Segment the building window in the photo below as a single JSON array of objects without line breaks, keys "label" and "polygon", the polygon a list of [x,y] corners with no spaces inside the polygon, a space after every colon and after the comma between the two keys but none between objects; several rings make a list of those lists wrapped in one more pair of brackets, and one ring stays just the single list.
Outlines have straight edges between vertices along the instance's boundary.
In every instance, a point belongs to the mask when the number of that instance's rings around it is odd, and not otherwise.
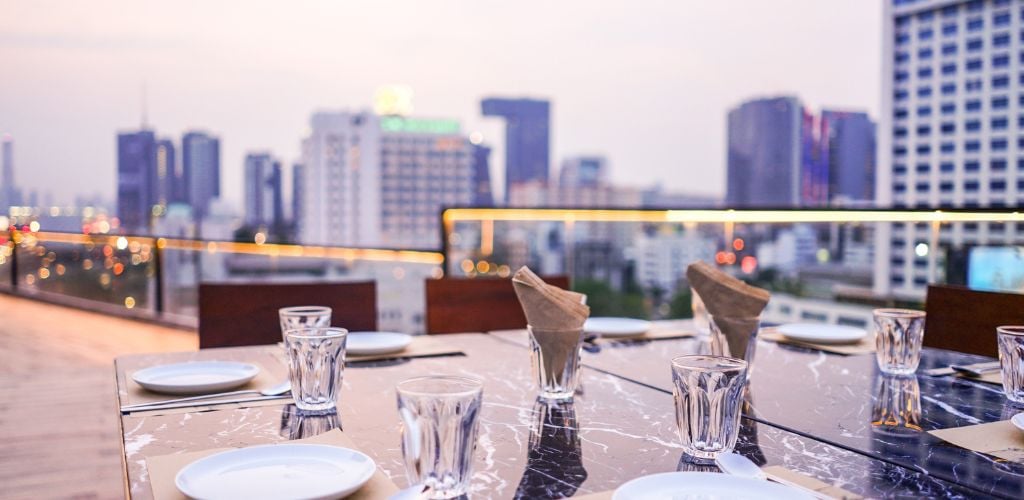
[{"label": "building window", "polygon": [[908,113],[906,108],[896,108],[894,111],[894,118],[898,119],[907,117]]},{"label": "building window", "polygon": [[1006,75],[999,75],[993,77],[992,82],[992,89],[999,89],[1006,88],[1009,84],[1009,77]]},{"label": "building window", "polygon": [[918,173],[928,173],[930,170],[930,165],[926,163],[920,163],[916,165],[915,171]]},{"label": "building window", "polygon": [[894,192],[898,193],[902,193],[906,192],[906,185],[902,183],[896,183],[893,188]]},{"label": "building window", "polygon": [[964,148],[966,152],[976,152],[980,150],[980,141],[967,141]]},{"label": "building window", "polygon": [[1008,121],[1006,117],[996,117],[991,119],[991,128],[994,130],[1002,130],[1006,129],[1008,125]]},{"label": "building window", "polygon": [[981,38],[968,39],[966,44],[967,50],[972,52],[981,50],[984,44]]},{"label": "building window", "polygon": [[905,71],[897,71],[895,74],[895,81],[900,82],[906,81],[907,80],[909,76],[907,72]]},{"label": "building window", "polygon": [[932,88],[927,86],[917,88],[917,97],[922,98],[926,98],[932,96]]},{"label": "building window", "polygon": [[907,169],[906,165],[902,164],[894,164],[893,169],[893,173],[896,174],[905,174],[907,170]]},{"label": "building window", "polygon": [[971,132],[975,132],[981,129],[981,124],[979,120],[970,120],[965,123],[965,127],[966,131]]},{"label": "building window", "polygon": [[909,42],[910,39],[909,34],[905,33],[898,33],[896,36],[896,44],[899,45],[903,45]]},{"label": "building window", "polygon": [[941,65],[941,73],[944,75],[952,75],[956,73],[956,63],[949,63]]},{"label": "building window", "polygon": [[931,129],[929,125],[921,125],[917,127],[916,131],[917,135],[922,136],[926,136],[930,135]]},{"label": "building window", "polygon": [[916,150],[917,154],[922,155],[931,153],[930,152],[930,145],[928,144],[921,144],[917,145]]},{"label": "building window", "polygon": [[954,44],[944,44],[941,49],[943,55],[955,55],[957,52],[957,46]]},{"label": "building window", "polygon": [[1007,161],[1004,159],[992,159],[990,162],[990,171],[1005,171],[1007,167]]},{"label": "building window", "polygon": [[980,164],[977,160],[972,160],[964,163],[964,170],[968,172],[975,172],[980,170]]},{"label": "building window", "polygon": [[954,23],[951,23],[943,25],[942,30],[943,35],[956,35],[958,26]]},{"label": "building window", "polygon": [[951,182],[941,182],[939,188],[940,186],[940,191],[944,193],[952,192],[954,189],[954,184]]},{"label": "building window", "polygon": [[[984,19],[980,17],[975,17],[977,18],[968,19],[966,25],[967,23],[967,30],[970,32],[977,31],[983,29],[984,25]],[[920,32],[919,35],[920,38]]]},{"label": "building window", "polygon": [[981,59],[972,59],[967,61],[965,66],[967,71],[977,71],[982,69],[983,64]]},{"label": "building window", "polygon": [[1010,25],[1011,16],[1009,12],[1000,12],[994,14],[993,19],[993,25],[996,27],[1001,27]]},{"label": "building window", "polygon": [[915,187],[916,191],[921,192],[928,192],[930,189],[930,185],[926,182],[920,182],[915,185]]},{"label": "building window", "polygon": [[893,152],[894,156],[905,156],[906,154],[906,148],[903,146],[897,146],[893,148]]},{"label": "building window", "polygon": [[993,47],[1004,47],[1009,45],[1011,38],[1009,34],[1005,33],[996,34],[993,38]]},{"label": "building window", "polygon": [[983,83],[981,79],[970,79],[965,82],[965,88],[967,92],[974,92],[982,90],[983,86]]},{"label": "building window", "polygon": [[951,122],[946,122],[941,125],[941,130],[943,134],[948,134],[955,133],[955,128],[956,130],[955,124]]},{"label": "building window", "polygon": [[956,92],[956,83],[944,83],[941,87],[941,93],[944,95],[950,95]]},{"label": "building window", "polygon": [[917,116],[926,117],[931,115],[931,107],[929,106],[919,106],[916,111]]},{"label": "building window", "polygon": [[907,129],[903,127],[898,127],[894,128],[894,136],[898,138],[906,137],[907,133]]},{"label": "building window", "polygon": [[955,144],[951,142],[946,142],[942,143],[940,148],[942,153],[951,153],[955,152]]},{"label": "building window", "polygon": [[927,47],[926,48],[922,48],[918,50],[918,58],[923,60],[932,58],[933,54],[933,50]]},{"label": "building window", "polygon": [[953,172],[954,170],[954,164],[951,162],[944,162],[940,164],[940,171],[943,172]]},{"label": "building window", "polygon": [[990,191],[997,192],[1002,192],[1006,191],[1007,184],[1005,180],[991,180],[989,186]]},{"label": "building window", "polygon": [[969,181],[964,183],[964,188],[965,192],[977,192],[979,189],[979,182],[975,181]]},{"label": "building window", "polygon": [[918,31],[918,39],[924,41],[931,40],[933,36],[933,30],[930,28],[925,28]]},{"label": "building window", "polygon": [[990,143],[990,147],[992,151],[1005,151],[1008,146],[1008,141],[1004,138],[998,138],[996,139],[992,139]]},{"label": "building window", "polygon": [[909,54],[906,52],[896,52],[894,56],[894,59],[896,63],[903,63],[908,61],[909,59]]},{"label": "building window", "polygon": [[1009,55],[1005,54],[994,55],[992,60],[992,64],[994,68],[998,68],[1007,67],[1009,64],[1010,59]]},{"label": "building window", "polygon": [[928,67],[922,67],[920,68],[919,68],[917,73],[918,77],[923,79],[925,78],[929,78],[931,77],[933,73],[932,68]]},{"label": "building window", "polygon": [[981,100],[969,100],[965,103],[965,107],[967,111],[979,111],[981,108]]},{"label": "building window", "polygon": [[897,89],[894,93],[894,100],[899,101],[905,100],[908,97],[908,93],[906,89]]},{"label": "building window", "polygon": [[943,103],[941,106],[941,110],[942,114],[946,115],[955,113],[956,109],[955,103]]}]

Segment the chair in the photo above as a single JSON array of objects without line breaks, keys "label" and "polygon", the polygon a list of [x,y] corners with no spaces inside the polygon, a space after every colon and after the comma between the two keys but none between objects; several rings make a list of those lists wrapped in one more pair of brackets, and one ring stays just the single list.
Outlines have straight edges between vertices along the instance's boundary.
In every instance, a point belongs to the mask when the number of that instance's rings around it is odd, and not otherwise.
[{"label": "chair", "polygon": [[377,325],[376,284],[372,281],[364,282],[297,284],[199,284],[199,326],[200,348],[274,344],[282,340],[278,312],[278,308],[302,305],[316,305],[332,307],[332,325],[354,330],[375,330]]},{"label": "chair", "polygon": [[962,286],[940,285],[929,285],[926,298],[926,327],[923,342],[925,346],[993,357],[999,356],[996,337],[996,327],[1006,325],[1024,325],[1024,295],[1015,293],[984,291],[973,290]]},{"label": "chair", "polygon": [[[436,334],[486,331],[525,328],[527,324],[525,317],[510,279],[482,278],[444,278],[426,280],[426,330],[428,334]],[[547,283],[565,289],[569,288],[569,279],[565,276],[543,277]]]}]

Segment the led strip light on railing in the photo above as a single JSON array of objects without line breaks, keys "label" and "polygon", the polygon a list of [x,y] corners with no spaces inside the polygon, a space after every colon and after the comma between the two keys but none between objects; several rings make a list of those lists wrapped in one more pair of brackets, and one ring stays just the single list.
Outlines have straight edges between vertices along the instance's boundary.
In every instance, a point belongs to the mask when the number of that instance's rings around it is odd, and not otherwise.
[{"label": "led strip light on railing", "polygon": [[578,221],[583,222],[682,222],[705,223],[815,223],[826,222],[847,223],[868,222],[937,222],[941,223],[962,222],[1024,222],[1024,213],[1016,211],[1009,212],[921,211],[845,210],[617,210],[583,209],[508,209],[454,208],[445,211],[443,217],[446,223],[465,221],[539,221],[562,222]]}]

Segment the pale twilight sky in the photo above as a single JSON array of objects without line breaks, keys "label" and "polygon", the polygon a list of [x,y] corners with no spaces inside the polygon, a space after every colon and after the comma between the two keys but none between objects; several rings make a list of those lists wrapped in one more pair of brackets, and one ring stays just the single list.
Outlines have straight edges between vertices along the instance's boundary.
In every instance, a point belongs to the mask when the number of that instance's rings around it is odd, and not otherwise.
[{"label": "pale twilight sky", "polygon": [[496,150],[492,157],[492,178],[503,179],[502,127],[497,120],[479,116],[479,99],[489,95],[545,97],[553,101],[552,176],[565,154],[600,152],[609,157],[614,181],[632,185],[663,184],[667,189],[719,195],[725,191],[726,111],[746,98],[785,93],[800,96],[809,106],[866,110],[876,118],[880,104],[881,2],[864,0],[540,1],[254,1],[0,0],[0,132],[14,135],[16,179],[23,188],[52,192],[57,203],[71,203],[76,194],[99,193],[112,202],[116,191],[115,132],[139,126],[142,81],[148,85],[149,121],[161,136],[179,138],[185,129],[201,128],[222,138],[222,190],[229,202],[242,203],[242,160],[247,150],[269,150],[289,163],[296,159],[310,113],[317,109],[370,108],[376,86],[397,82],[414,87],[416,115],[460,119],[465,131],[480,130]]}]

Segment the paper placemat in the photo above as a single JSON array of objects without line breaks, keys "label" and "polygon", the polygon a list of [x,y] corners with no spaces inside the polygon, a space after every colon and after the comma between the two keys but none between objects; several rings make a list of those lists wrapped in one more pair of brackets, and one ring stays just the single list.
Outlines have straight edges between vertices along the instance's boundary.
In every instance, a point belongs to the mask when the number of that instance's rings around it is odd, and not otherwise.
[{"label": "paper placemat", "polygon": [[963,448],[1019,463],[1024,463],[1024,433],[1008,420],[989,423],[929,431],[929,433],[943,440]]},{"label": "paper placemat", "polygon": [[594,342],[598,344],[603,344],[621,342],[641,341],[650,340],[661,340],[687,338],[697,336],[696,332],[685,330],[666,328],[660,328],[656,327],[641,335],[631,336],[610,337],[606,338],[602,337],[598,337]]},{"label": "paper placemat", "polygon": [[780,333],[776,327],[769,327],[760,329],[759,337],[766,340],[782,344],[786,344],[818,350],[837,354],[848,355],[853,355],[872,354],[876,352],[876,347],[874,338],[870,334],[856,344],[822,344],[805,342],[793,340]]},{"label": "paper placemat", "polygon": [[445,355],[464,354],[463,351],[449,342],[435,336],[427,335],[415,335],[411,344],[402,351],[394,353],[370,355],[346,355],[346,362],[356,362],[382,360],[391,359],[423,357]]},{"label": "paper placemat", "polygon": [[[259,360],[250,362],[259,367],[260,371],[251,381],[243,386],[231,389],[229,391],[254,390],[259,391],[278,384],[287,379],[288,375],[287,367],[271,356],[261,355]],[[129,373],[125,373],[125,379],[127,394],[125,405],[132,405],[142,403],[154,403],[191,396],[186,395],[163,394],[150,391],[137,384],[132,378],[132,374],[139,370],[135,370]],[[203,400],[203,403],[209,403],[217,400]],[[241,396],[226,396],[226,398],[236,398]],[[253,394],[254,397],[260,394]]]},{"label": "paper placemat", "polygon": [[574,495],[571,499],[578,500],[611,500],[613,496],[614,491],[605,491],[603,492],[594,493],[583,495]]},{"label": "paper placemat", "polygon": [[956,376],[968,380],[983,382],[993,384],[1002,385],[1002,375],[1001,371],[996,371],[992,372],[988,372],[979,377],[971,376],[957,371]]},{"label": "paper placemat", "polygon": [[[201,451],[151,457],[147,457],[146,461],[154,500],[184,500],[187,498],[175,487],[175,479],[178,472],[189,464],[201,458],[231,448],[220,448]],[[397,492],[399,488],[378,468],[372,478],[357,492],[346,498],[359,500],[385,498]],[[292,441],[285,441],[281,443],[322,444],[353,449],[357,449],[352,442],[342,431],[337,429],[309,438]]]},{"label": "paper placemat", "polygon": [[846,490],[809,476],[793,471],[781,466],[769,466],[761,469],[771,478],[776,478],[806,488],[822,495],[838,499],[849,500],[854,500],[861,499],[862,497]]}]

